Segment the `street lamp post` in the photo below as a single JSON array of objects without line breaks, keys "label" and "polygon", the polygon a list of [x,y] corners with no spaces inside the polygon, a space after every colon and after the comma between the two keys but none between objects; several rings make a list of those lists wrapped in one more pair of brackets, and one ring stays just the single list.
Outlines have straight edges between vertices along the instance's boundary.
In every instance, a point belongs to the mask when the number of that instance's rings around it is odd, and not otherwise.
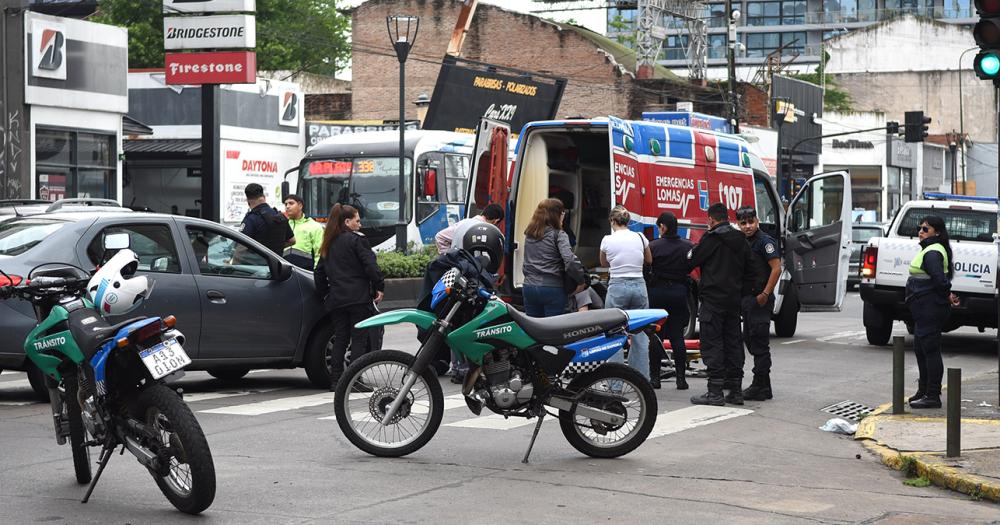
[{"label": "street lamp post", "polygon": [[407,247],[406,194],[405,152],[404,146],[405,134],[405,65],[408,55],[414,44],[419,28],[419,17],[403,15],[393,15],[386,18],[387,31],[400,65],[399,74],[399,190],[399,205],[396,229],[396,250],[404,253]]},{"label": "street lamp post", "polygon": [[966,193],[965,187],[966,182],[965,138],[964,125],[964,111],[962,81],[962,76],[963,70],[962,65],[962,61],[967,53],[972,51],[979,50],[977,46],[965,50],[961,53],[958,66],[959,107],[960,119],[960,127],[959,131],[962,142],[962,170],[963,194]]}]

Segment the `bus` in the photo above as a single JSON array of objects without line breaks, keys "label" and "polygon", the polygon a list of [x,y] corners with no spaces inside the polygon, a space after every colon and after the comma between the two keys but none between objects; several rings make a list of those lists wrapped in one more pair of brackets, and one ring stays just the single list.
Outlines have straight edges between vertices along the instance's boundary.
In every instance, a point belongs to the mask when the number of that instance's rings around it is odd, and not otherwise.
[{"label": "bus", "polygon": [[[299,166],[286,173],[282,189],[283,194],[296,193],[303,199],[305,215],[322,222],[326,220],[332,206],[337,203],[348,204],[358,209],[362,220],[362,231],[376,251],[392,250],[396,248],[395,234],[399,211],[399,131],[374,131],[335,136],[324,140],[309,149]],[[436,233],[464,217],[467,188],[474,135],[443,131],[409,130],[405,133],[405,187],[404,217],[407,225],[407,241],[418,246],[433,244]],[[294,187],[288,177],[294,174]]]}]

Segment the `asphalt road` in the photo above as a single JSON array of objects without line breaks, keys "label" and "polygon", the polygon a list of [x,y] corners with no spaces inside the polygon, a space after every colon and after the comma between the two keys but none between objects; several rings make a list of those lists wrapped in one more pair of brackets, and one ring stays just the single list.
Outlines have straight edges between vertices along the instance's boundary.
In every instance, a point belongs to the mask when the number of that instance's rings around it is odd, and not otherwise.
[{"label": "asphalt road", "polygon": [[[427,447],[404,459],[371,458],[348,444],[332,419],[332,394],[309,388],[303,371],[257,371],[236,384],[225,384],[202,373],[191,373],[179,383],[207,434],[214,458],[219,486],[214,505],[198,518],[176,513],[141,467],[129,456],[114,456],[90,503],[79,504],[85,488],[74,483],[69,449],[55,445],[47,405],[33,403],[23,374],[4,372],[0,377],[0,523],[411,523],[530,522],[605,523],[942,523],[985,523],[1000,519],[998,507],[936,488],[911,488],[850,438],[817,430],[831,416],[820,409],[845,400],[873,407],[890,400],[891,348],[866,345],[857,294],[849,294],[845,312],[802,314],[796,338],[773,340],[775,399],[714,412],[692,407],[687,398],[705,388],[705,379],[691,379],[692,390],[679,392],[668,382],[658,392],[660,415],[653,437],[632,454],[615,460],[591,460],[568,446],[555,422],[544,424],[529,465],[520,462],[534,425],[470,414],[463,406],[446,410],[442,427]],[[960,367],[967,378],[997,367],[994,333],[965,330],[945,336],[945,366]],[[395,327],[387,332],[385,347],[414,351],[413,331]],[[458,394],[457,386],[444,382],[445,396]],[[908,376],[914,379],[917,370],[910,354]]]}]

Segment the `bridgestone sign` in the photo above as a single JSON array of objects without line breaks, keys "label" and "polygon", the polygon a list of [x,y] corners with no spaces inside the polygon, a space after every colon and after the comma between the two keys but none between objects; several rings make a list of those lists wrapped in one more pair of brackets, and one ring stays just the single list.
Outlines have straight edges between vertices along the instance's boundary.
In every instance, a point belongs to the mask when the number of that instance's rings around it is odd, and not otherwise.
[{"label": "bridgestone sign", "polygon": [[220,15],[216,16],[180,17],[164,18],[164,49],[169,50],[206,49],[243,49],[255,47],[255,17],[248,15]]}]

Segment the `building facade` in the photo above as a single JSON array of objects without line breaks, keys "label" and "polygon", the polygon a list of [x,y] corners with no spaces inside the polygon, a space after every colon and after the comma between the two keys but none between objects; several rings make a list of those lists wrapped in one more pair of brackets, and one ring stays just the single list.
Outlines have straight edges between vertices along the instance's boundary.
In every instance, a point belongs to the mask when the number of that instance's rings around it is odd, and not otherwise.
[{"label": "building facade", "polygon": [[[792,71],[813,71],[820,61],[826,39],[906,14],[911,14],[967,28],[976,22],[972,0],[733,0],[732,5],[742,13],[738,25],[738,40],[745,51],[737,54],[738,78],[747,79],[763,65],[768,54],[783,46],[781,54],[783,63],[794,58],[794,63],[789,66]],[[705,2],[706,9],[701,18],[708,20],[708,54],[709,78],[723,78],[726,74],[726,29],[728,17],[723,2]],[[667,36],[662,48],[659,63],[680,74],[686,73],[688,36],[682,20],[667,16],[662,24],[667,28]],[[608,36],[626,43],[634,33],[636,9],[608,9]]]}]

